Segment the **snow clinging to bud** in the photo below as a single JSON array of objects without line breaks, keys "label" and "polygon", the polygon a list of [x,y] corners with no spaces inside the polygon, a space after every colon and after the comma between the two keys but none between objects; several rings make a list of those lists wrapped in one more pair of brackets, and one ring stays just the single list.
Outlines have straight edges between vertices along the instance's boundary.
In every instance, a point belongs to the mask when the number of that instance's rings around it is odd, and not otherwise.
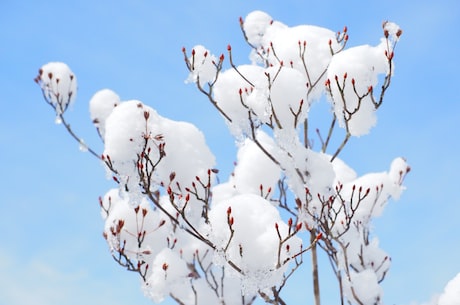
[{"label": "snow clinging to bud", "polygon": [[77,88],[77,81],[75,75],[65,63],[59,62],[51,62],[44,65],[39,69],[39,73],[35,80],[35,81],[41,88],[45,99],[55,110],[58,117],[65,112],[70,104],[75,101]]}]

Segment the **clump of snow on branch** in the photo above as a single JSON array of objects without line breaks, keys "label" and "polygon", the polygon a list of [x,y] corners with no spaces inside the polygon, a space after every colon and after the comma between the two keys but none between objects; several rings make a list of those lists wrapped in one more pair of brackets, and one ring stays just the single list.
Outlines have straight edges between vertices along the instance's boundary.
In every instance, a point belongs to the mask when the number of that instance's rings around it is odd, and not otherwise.
[{"label": "clump of snow on branch", "polygon": [[339,120],[341,127],[346,127],[346,120],[348,120],[348,130],[354,136],[360,136],[369,133],[369,131],[376,123],[375,107],[368,92],[378,84],[378,75],[388,73],[388,65],[387,60],[384,54],[384,46],[385,42],[382,43],[376,47],[366,45],[348,49],[334,56],[330,64],[327,75],[328,78],[331,82],[331,89],[330,93],[334,98],[334,111]]},{"label": "clump of snow on branch", "polygon": [[109,89],[103,89],[94,94],[89,103],[90,117],[100,136],[103,141],[105,136],[105,122],[107,118],[112,112],[113,109],[121,103],[120,98],[116,93]]},{"label": "clump of snow on branch", "polygon": [[[267,81],[265,77],[262,77],[264,69],[258,66],[250,65],[243,65],[239,67],[240,73],[244,74],[246,79],[241,78],[236,70],[229,69],[221,73],[214,87],[214,95],[219,106],[228,116],[232,118],[232,123],[227,122],[231,133],[238,139],[243,139],[245,135],[251,134],[251,127],[248,121],[248,104],[249,102],[259,116],[258,118],[263,122],[268,120],[271,111],[267,102],[266,93],[263,89]],[[250,84],[260,84],[261,89],[255,88]],[[253,97],[246,102],[248,95],[254,94]]]},{"label": "clump of snow on branch", "polygon": [[357,178],[343,184],[340,194],[342,198],[350,202],[356,202],[360,201],[359,206],[353,215],[355,220],[363,222],[368,222],[371,217],[377,217],[381,215],[385,206],[390,198],[398,200],[402,192],[405,188],[402,184],[404,177],[411,170],[405,159],[399,157],[393,160],[389,171],[377,173],[370,173]]},{"label": "clump of snow on branch", "polygon": [[216,74],[216,65],[217,61],[215,56],[211,54],[206,48],[200,45],[196,45],[192,51],[192,55],[189,60],[191,64],[190,68],[191,72],[186,82],[199,82],[202,86],[208,82],[214,81]]},{"label": "clump of snow on branch", "polygon": [[181,259],[177,253],[168,248],[164,248],[155,258],[153,262],[152,269],[153,271],[147,282],[148,289],[143,289],[149,297],[154,301],[158,303],[164,300],[164,298],[173,292],[182,293],[183,287],[188,284],[187,274],[189,273],[185,262]]},{"label": "clump of snow on branch", "polygon": [[[230,178],[229,182],[239,195],[247,193],[258,194],[265,193],[264,195],[270,196],[273,194],[267,194],[271,189],[274,193],[275,186],[280,176],[281,172],[278,166],[263,153],[252,140],[246,139],[239,149],[238,152],[236,165],[233,174]],[[267,145],[273,145],[272,140],[264,132],[259,131],[258,136],[259,141]]]},{"label": "clump of snow on branch", "polygon": [[271,16],[264,12],[260,11],[254,11],[247,15],[244,21],[243,27],[246,34],[247,41],[254,47],[257,48],[264,46],[264,37],[267,31],[274,22]]},{"label": "clump of snow on branch", "polygon": [[[245,286],[245,293],[254,293],[261,289],[263,290],[279,284],[288,265],[283,262],[290,256],[285,247],[278,253],[280,241],[277,231],[278,229],[282,239],[288,235],[288,225],[282,220],[278,210],[267,200],[259,196],[251,194],[244,194],[215,203],[210,213],[211,232],[210,239],[220,248],[225,250],[225,259],[234,263],[242,271],[231,273],[237,276],[241,277]],[[296,237],[289,239],[290,248],[296,253],[300,250],[301,240]]]},{"label": "clump of snow on branch", "polygon": [[304,75],[308,80],[304,83],[309,91],[309,99],[305,101],[309,103],[320,97],[324,90],[324,86],[315,86],[319,83],[324,83],[325,77],[324,73],[331,59],[333,53],[338,51],[341,46],[337,42],[335,32],[325,28],[309,25],[302,25],[290,27],[278,21],[274,21],[268,14],[260,11],[254,11],[246,16],[243,26],[245,32],[248,40],[255,48],[251,54],[251,58],[254,63],[266,60],[269,66],[277,66],[282,63],[287,67],[292,67]]},{"label": "clump of snow on branch", "polygon": [[401,29],[395,23],[387,22],[383,26],[385,35],[377,46],[363,45],[347,49],[333,56],[330,62],[327,73],[329,92],[332,102],[335,114],[339,120],[341,127],[346,128],[349,133],[354,136],[359,136],[368,134],[371,128],[375,126],[376,122],[376,110],[379,106],[378,97],[374,96],[374,88],[378,88],[379,76],[389,77],[393,71],[389,68],[393,57],[392,51],[401,34]]},{"label": "clump of snow on branch", "polygon": [[146,158],[152,161],[148,166],[156,167],[150,182],[153,191],[157,186],[169,184],[171,173],[174,173],[175,183],[170,186],[174,189],[190,186],[196,177],[200,177],[203,181],[207,179],[207,171],[214,166],[214,157],[207,146],[202,133],[191,124],[183,122],[177,122],[161,117],[155,110],[139,101],[134,100],[122,103],[114,109],[107,119],[106,123],[105,144],[104,156],[111,165],[117,172],[123,190],[127,189],[134,205],[143,191],[139,185],[139,162]]},{"label": "clump of snow on branch", "polygon": [[102,203],[103,216],[105,219],[105,226],[104,233],[112,253],[117,252],[121,252],[125,254],[129,257],[134,257],[139,260],[149,261],[150,257],[155,257],[163,248],[167,246],[165,236],[167,236],[170,229],[166,222],[165,216],[161,215],[158,210],[153,210],[150,204],[146,198],[143,199],[137,208],[133,208],[128,202],[128,200],[120,197],[117,189],[111,189],[104,197]]},{"label": "clump of snow on branch", "polygon": [[357,303],[364,304],[381,304],[383,291],[379,284],[376,275],[371,269],[367,269],[360,272],[351,271],[350,282],[346,282],[344,286],[344,293],[348,298],[350,300],[357,300]]},{"label": "clump of snow on branch", "polygon": [[44,65],[39,69],[39,73],[35,80],[37,84],[41,87],[45,100],[54,108],[57,116],[56,122],[60,124],[59,116],[65,112],[70,104],[74,102],[76,98],[77,88],[77,80],[74,74],[66,64],[61,62],[51,62]]}]

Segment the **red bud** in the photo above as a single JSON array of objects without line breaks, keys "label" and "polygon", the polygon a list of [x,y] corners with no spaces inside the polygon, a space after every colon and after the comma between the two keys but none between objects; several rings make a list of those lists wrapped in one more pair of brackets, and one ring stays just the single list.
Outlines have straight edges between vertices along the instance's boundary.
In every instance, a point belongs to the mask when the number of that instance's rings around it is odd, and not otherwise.
[{"label": "red bud", "polygon": [[298,223],[296,226],[296,231],[299,231],[302,227],[302,223]]}]

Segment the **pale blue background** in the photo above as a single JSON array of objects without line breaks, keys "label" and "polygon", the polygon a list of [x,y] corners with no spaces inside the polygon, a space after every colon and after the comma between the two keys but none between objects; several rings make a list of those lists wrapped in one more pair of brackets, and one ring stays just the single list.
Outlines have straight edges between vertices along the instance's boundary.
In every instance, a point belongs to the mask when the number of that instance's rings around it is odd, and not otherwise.
[{"label": "pale blue background", "polygon": [[[231,1],[112,1],[105,0],[65,1],[1,0],[0,7],[0,305],[152,304],[142,296],[137,276],[121,269],[111,258],[102,235],[102,225],[97,198],[112,186],[98,162],[88,154],[82,153],[61,126],[56,126],[51,108],[43,102],[39,88],[33,81],[40,66],[50,61],[64,61],[72,68],[79,80],[78,100],[66,116],[74,128],[97,152],[102,149],[88,116],[87,102],[97,90],[108,87],[114,90],[124,99],[140,99],[171,119],[191,121],[205,132],[208,143],[214,151],[225,180],[235,159],[233,143],[222,120],[204,97],[191,86],[183,84],[187,74],[181,52],[182,45],[190,48],[196,44],[204,44],[218,55],[231,43],[238,63],[246,63],[249,50],[243,41],[237,19],[256,9],[264,10],[274,18],[289,25],[314,24],[340,31],[347,24],[350,35],[349,46],[367,43],[376,45],[381,34],[381,23],[385,20],[396,21],[405,31],[397,48],[395,77],[378,116],[378,125],[370,135],[351,141],[341,156],[360,173],[386,170],[393,158],[401,155],[407,158],[413,169],[406,181],[408,189],[399,202],[391,202],[381,219],[374,223],[383,248],[393,257],[393,265],[384,283],[386,304],[407,304],[426,301],[442,290],[447,281],[460,271],[460,258],[459,142],[460,103],[459,98],[459,54],[460,5],[457,0],[445,1],[277,1],[273,0]],[[284,295],[289,304],[312,304],[308,270],[296,278]],[[335,284],[326,280],[321,287],[325,305],[334,305]],[[322,262],[322,270],[329,272],[327,262]]]}]

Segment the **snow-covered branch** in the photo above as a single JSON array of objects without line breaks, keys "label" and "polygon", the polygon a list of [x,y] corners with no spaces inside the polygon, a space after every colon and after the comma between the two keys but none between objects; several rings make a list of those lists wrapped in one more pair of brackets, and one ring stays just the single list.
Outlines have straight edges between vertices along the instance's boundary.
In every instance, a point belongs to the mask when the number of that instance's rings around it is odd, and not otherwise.
[{"label": "snow-covered branch", "polygon": [[[382,105],[394,71],[395,47],[403,31],[396,24],[385,21],[381,42],[376,46],[365,45],[348,48],[349,32],[347,26],[338,32],[311,25],[287,26],[258,10],[239,20],[243,38],[250,48],[250,63],[241,65],[236,62],[232,46],[227,46],[227,55],[216,56],[202,45],[182,50],[189,74],[188,78],[216,109],[237,141],[238,153],[233,174],[221,183],[214,156],[208,147],[203,134],[193,124],[167,119],[139,100],[122,101],[116,93],[107,89],[97,92],[90,101],[91,119],[104,145],[101,155],[93,151],[73,131],[62,116],[76,97],[76,77],[64,63],[51,63],[43,66],[35,80],[40,87],[45,100],[52,108],[71,136],[98,158],[117,186],[100,198],[101,214],[105,221],[104,236],[117,263],[141,277],[145,294],[155,302],[161,302],[168,296],[179,304],[249,305],[258,298],[269,304],[287,304],[282,292],[294,274],[304,269],[304,255],[311,254],[314,303],[321,304],[318,255],[326,255],[339,285],[338,294],[343,304],[382,304],[381,283],[387,275],[391,259],[379,246],[378,240],[371,232],[372,219],[379,216],[390,198],[398,199],[404,189],[402,182],[410,169],[404,158],[395,158],[388,171],[359,176],[338,157],[352,138],[368,134],[376,122],[376,112]],[[310,125],[311,105],[327,101],[331,107],[329,128],[324,133]],[[313,139],[316,133],[321,147],[315,147]]]}]

